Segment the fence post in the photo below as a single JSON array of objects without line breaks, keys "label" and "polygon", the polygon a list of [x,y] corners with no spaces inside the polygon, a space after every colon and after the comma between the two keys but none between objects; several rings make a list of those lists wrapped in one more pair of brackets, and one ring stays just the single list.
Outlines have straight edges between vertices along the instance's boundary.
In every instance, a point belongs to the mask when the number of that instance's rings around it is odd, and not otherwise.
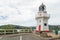
[{"label": "fence post", "polygon": [[6,33],[6,29],[4,29],[4,36]]},{"label": "fence post", "polygon": [[13,32],[14,34],[14,30],[13,28]]}]

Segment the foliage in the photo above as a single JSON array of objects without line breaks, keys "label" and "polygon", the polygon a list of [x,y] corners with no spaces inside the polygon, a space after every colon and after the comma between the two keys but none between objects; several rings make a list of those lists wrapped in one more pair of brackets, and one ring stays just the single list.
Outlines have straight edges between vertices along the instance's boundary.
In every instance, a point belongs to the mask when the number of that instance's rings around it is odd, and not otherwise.
[{"label": "foliage", "polygon": [[0,29],[14,29],[16,28],[12,25],[2,25],[4,26],[0,26]]},{"label": "foliage", "polygon": [[22,26],[16,25],[12,25],[8,24],[10,25],[4,25],[0,26],[0,29],[30,29],[31,27]]},{"label": "foliage", "polygon": [[50,25],[49,28],[51,30],[60,30],[60,26],[58,25],[59,26],[55,25]]}]

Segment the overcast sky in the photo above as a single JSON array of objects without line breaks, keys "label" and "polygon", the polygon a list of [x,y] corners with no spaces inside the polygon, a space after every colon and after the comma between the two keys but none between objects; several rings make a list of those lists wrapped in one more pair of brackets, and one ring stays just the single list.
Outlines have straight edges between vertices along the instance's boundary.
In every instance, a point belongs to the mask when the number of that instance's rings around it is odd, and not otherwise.
[{"label": "overcast sky", "polygon": [[9,24],[13,24],[25,26],[36,26],[37,24],[35,19],[35,15],[38,13],[38,9],[42,2],[43,3],[47,6],[46,7],[47,13],[50,14],[50,18],[48,22],[49,25],[60,25],[60,0],[0,0],[0,25]]}]

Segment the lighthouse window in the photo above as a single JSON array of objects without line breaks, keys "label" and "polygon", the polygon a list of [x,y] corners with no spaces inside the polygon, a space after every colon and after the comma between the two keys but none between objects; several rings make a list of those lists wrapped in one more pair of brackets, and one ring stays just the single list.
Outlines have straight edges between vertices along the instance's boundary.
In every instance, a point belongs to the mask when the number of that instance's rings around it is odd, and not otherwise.
[{"label": "lighthouse window", "polygon": [[47,26],[47,23],[44,23],[44,26]]}]

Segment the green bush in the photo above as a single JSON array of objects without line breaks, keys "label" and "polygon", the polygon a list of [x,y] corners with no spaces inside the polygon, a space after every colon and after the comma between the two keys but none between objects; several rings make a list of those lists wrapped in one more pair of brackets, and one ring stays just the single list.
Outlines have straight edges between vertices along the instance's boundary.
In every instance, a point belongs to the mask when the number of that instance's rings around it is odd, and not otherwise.
[{"label": "green bush", "polygon": [[0,30],[0,32],[4,32],[4,30]]},{"label": "green bush", "polygon": [[6,32],[13,32],[13,30],[6,30]]}]

